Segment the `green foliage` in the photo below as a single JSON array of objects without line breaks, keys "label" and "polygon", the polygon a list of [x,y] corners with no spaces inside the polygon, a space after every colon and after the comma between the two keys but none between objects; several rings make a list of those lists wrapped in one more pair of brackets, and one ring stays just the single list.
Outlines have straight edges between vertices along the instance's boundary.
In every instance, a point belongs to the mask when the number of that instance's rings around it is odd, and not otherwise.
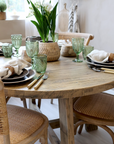
[{"label": "green foliage", "polygon": [[32,4],[31,5],[33,9],[33,13],[36,19],[36,21],[32,20],[31,21],[36,27],[43,41],[43,42],[47,42],[48,40],[49,30],[50,32],[53,40],[54,42],[54,38],[56,23],[56,11],[58,3],[55,5],[55,6],[50,12],[48,11],[47,10],[45,7],[46,6],[40,5],[40,10],[35,6],[36,5],[32,3],[31,0],[27,0],[28,4]]},{"label": "green foliage", "polygon": [[0,1],[0,12],[4,12],[7,8],[7,6],[4,0],[2,1]]},{"label": "green foliage", "polygon": [[33,3],[31,1],[32,8],[33,6],[34,14],[34,15],[36,19],[36,21],[31,20],[31,21],[36,27],[43,41],[44,42],[48,41],[49,28],[47,20],[45,13],[45,11],[43,7],[41,5],[41,12],[37,9]]},{"label": "green foliage", "polygon": [[54,40],[55,31],[56,25],[56,11],[58,3],[57,3],[51,12],[49,16],[50,28],[50,32],[53,42]]}]

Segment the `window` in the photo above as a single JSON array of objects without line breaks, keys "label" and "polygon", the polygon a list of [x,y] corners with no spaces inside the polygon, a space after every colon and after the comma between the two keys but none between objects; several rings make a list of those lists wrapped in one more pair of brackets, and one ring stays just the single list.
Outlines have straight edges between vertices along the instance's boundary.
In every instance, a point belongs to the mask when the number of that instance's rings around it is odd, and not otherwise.
[{"label": "window", "polygon": [[9,12],[13,12],[14,11],[21,12],[25,12],[25,1],[23,0],[17,0],[19,1],[15,0],[7,0],[7,4],[8,8],[7,7],[8,11]]},{"label": "window", "polygon": [[[7,4],[7,19],[11,19],[9,18],[13,19],[10,17],[17,15],[19,16],[19,19],[22,19],[20,18],[25,19],[26,15],[27,16],[29,12],[27,11],[29,11],[29,7],[27,1],[28,0],[5,0]],[[54,4],[59,0],[51,0],[51,1],[52,5],[56,5]],[[45,2],[49,2],[50,0],[45,0]],[[31,1],[35,1],[37,0],[33,0]]]},{"label": "window", "polygon": [[6,0],[7,6],[7,19],[13,19],[11,18],[16,19],[16,16],[20,17],[18,18],[20,19],[24,19],[25,17],[25,4],[26,0]]}]

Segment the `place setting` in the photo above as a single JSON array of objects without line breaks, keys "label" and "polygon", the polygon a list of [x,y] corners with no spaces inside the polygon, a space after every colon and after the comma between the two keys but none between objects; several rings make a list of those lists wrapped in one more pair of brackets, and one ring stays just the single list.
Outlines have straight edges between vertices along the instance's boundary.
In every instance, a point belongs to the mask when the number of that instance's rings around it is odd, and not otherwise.
[{"label": "place setting", "polygon": [[21,59],[17,59],[15,60],[11,60],[4,64],[0,69],[0,76],[4,84],[14,84],[24,82],[29,80],[33,78],[36,74],[35,70],[32,70],[31,68],[31,64]]},{"label": "place setting", "polygon": [[[0,68],[0,77],[4,83],[5,84],[14,84],[23,82],[27,81],[31,79],[36,75],[36,71],[32,69],[32,64],[28,62],[22,58],[21,57],[21,53],[19,51],[20,46],[21,48],[22,40],[22,34],[12,34],[11,37],[12,44],[8,43],[0,43],[1,45],[1,51],[0,49],[1,54],[4,54],[1,56],[4,56],[6,61],[7,61],[7,62],[3,64]],[[38,43],[36,48],[35,46],[36,53],[38,54]],[[34,49],[33,46],[32,48]]]},{"label": "place setting", "polygon": [[96,49],[92,51],[86,56],[86,62],[87,60],[88,67],[97,72],[103,72],[110,73],[114,74],[114,69],[113,71],[114,67],[114,54],[112,53],[108,53],[102,50],[96,50]]}]

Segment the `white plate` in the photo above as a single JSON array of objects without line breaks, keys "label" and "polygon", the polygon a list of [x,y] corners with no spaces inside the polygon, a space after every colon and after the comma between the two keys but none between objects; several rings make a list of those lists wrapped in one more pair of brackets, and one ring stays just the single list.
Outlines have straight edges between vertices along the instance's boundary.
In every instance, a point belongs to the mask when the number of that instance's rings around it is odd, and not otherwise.
[{"label": "white plate", "polygon": [[28,70],[29,72],[29,74],[24,77],[24,78],[10,81],[2,80],[4,84],[8,84],[21,83],[29,80],[33,78],[36,74],[37,73],[33,70],[32,69]]}]

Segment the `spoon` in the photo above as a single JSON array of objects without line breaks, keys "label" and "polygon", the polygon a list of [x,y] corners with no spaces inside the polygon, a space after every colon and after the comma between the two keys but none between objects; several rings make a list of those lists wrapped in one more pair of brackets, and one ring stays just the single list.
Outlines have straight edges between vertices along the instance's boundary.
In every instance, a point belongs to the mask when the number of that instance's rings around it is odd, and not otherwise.
[{"label": "spoon", "polygon": [[43,78],[40,79],[40,80],[34,88],[36,91],[38,88],[43,82],[45,80],[48,78],[48,75],[45,74],[43,77]]}]

